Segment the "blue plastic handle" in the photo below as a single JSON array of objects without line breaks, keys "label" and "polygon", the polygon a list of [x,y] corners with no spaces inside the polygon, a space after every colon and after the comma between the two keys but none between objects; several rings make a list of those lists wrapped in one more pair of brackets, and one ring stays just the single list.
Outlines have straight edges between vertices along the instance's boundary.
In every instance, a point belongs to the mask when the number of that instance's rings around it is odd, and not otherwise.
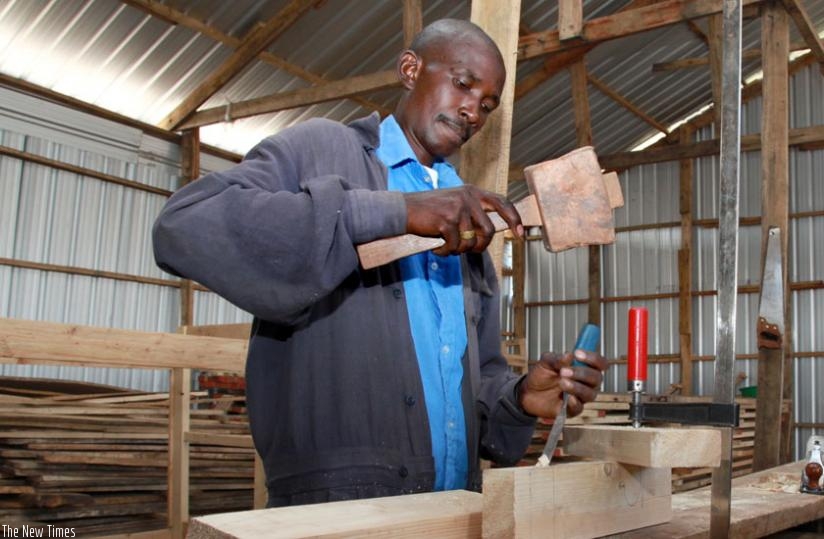
[{"label": "blue plastic handle", "polygon": [[[594,352],[598,350],[600,342],[600,331],[599,327],[591,323],[587,323],[583,327],[580,332],[574,347],[574,350],[580,349],[585,351]],[[584,363],[574,359],[573,365],[585,365]]]}]

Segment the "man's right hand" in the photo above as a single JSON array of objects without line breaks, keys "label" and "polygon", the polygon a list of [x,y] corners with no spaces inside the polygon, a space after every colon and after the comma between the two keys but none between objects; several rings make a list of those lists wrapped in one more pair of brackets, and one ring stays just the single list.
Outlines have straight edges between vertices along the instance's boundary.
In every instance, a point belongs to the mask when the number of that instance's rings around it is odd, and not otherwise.
[{"label": "man's right hand", "polygon": [[481,252],[486,249],[495,233],[494,225],[485,212],[494,210],[506,221],[514,235],[519,238],[523,238],[523,228],[519,214],[512,203],[502,196],[470,185],[465,185],[460,187],[404,194],[407,210],[407,233],[431,237],[443,237],[445,244],[433,252],[442,256],[467,252]]}]

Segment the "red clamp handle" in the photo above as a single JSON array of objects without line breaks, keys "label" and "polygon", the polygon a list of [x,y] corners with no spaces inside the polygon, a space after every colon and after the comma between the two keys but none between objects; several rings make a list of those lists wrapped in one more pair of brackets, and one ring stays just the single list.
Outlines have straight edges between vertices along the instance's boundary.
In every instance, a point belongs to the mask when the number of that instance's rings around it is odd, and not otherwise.
[{"label": "red clamp handle", "polygon": [[644,307],[633,307],[629,309],[628,336],[628,381],[647,381],[648,328],[648,310]]}]

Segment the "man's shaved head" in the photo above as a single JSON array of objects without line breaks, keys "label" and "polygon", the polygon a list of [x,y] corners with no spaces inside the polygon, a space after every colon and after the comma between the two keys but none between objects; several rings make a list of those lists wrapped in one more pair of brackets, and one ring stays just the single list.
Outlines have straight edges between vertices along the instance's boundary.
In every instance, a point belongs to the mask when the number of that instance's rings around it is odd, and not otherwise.
[{"label": "man's shaved head", "polygon": [[503,65],[503,58],[497,45],[485,31],[470,21],[458,19],[440,19],[427,26],[415,37],[410,45],[409,49],[422,56],[427,56],[445,46],[464,40],[471,40],[486,46],[495,53]]}]

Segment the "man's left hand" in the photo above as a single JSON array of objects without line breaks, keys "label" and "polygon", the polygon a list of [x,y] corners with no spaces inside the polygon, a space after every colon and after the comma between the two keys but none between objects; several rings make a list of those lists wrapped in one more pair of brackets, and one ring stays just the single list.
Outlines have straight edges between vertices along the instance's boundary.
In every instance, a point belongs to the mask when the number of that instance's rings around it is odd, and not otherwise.
[{"label": "man's left hand", "polygon": [[[543,353],[539,361],[534,365],[521,383],[520,392],[520,404],[525,413],[544,418],[555,418],[560,411],[563,393],[569,393],[567,414],[570,418],[583,412],[584,403],[594,401],[601,383],[607,366],[606,358],[596,353],[577,350],[573,353],[568,353],[563,355],[547,352]],[[583,362],[585,366],[572,366],[574,359]]]}]

